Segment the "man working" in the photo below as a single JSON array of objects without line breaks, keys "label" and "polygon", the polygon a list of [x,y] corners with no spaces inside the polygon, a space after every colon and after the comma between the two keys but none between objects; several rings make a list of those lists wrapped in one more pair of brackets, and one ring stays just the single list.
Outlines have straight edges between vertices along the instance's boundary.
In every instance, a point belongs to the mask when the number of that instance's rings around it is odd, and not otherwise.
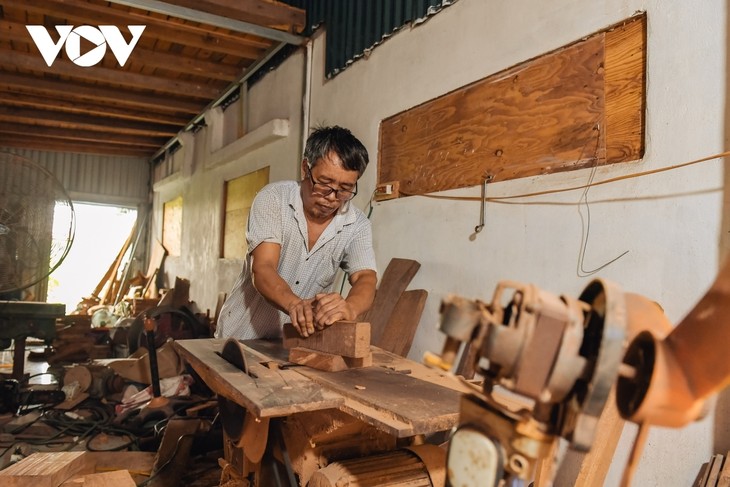
[{"label": "man working", "polygon": [[[346,129],[334,126],[316,129],[307,140],[301,168],[301,182],[283,181],[268,184],[257,194],[250,211],[247,232],[248,250],[243,269],[221,310],[215,336],[244,339],[280,337],[283,323],[291,322],[301,335],[305,337],[340,320],[353,320],[371,306],[374,297],[377,278],[370,222],[362,212],[349,203],[357,191],[357,181],[368,165],[368,154],[363,144]],[[346,298],[330,291],[339,267],[348,272],[351,288]]]}]

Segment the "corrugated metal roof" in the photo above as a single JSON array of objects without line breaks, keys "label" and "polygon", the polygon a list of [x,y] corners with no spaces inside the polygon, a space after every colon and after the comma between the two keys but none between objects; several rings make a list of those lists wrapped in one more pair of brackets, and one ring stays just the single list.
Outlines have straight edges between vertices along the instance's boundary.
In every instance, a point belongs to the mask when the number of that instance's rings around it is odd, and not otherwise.
[{"label": "corrugated metal roof", "polygon": [[[71,198],[78,201],[135,206],[144,203],[148,200],[149,184],[149,165],[146,159],[122,156],[103,156],[99,155],[6,148],[0,148],[0,151],[10,152],[29,159],[54,174]],[[3,168],[0,166],[0,180],[3,180]]]},{"label": "corrugated metal roof", "polygon": [[283,0],[288,4],[300,8],[306,9],[308,30],[304,33],[308,35],[320,25],[325,24],[327,31],[325,68],[327,77],[332,77],[355,61],[402,27],[410,23],[419,23],[457,0]]}]

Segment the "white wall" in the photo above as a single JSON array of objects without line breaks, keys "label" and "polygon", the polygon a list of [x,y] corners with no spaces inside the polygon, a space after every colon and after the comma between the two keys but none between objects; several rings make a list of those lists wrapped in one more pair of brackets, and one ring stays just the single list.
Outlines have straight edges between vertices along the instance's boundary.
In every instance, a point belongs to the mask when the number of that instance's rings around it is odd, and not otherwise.
[{"label": "white wall", "polygon": [[[727,8],[725,0],[690,2],[682,0],[518,0],[504,1],[460,0],[415,29],[402,30],[330,81],[323,76],[326,35],[315,36],[310,125],[337,124],[350,128],[367,146],[373,161],[363,177],[355,204],[365,209],[376,182],[380,120],[593,33],[642,11],[647,11],[648,38],[646,154],[640,162],[598,168],[595,180],[665,167],[724,151],[726,135],[726,44]],[[479,203],[409,197],[375,204],[372,218],[378,262],[381,272],[393,256],[417,259],[423,265],[410,287],[428,289],[429,299],[409,357],[419,361],[426,350],[440,351],[444,336],[436,329],[440,299],[448,292],[488,300],[499,280],[510,279],[533,283],[553,293],[576,296],[597,276],[660,302],[673,322],[678,322],[707,289],[719,268],[721,239],[728,230],[722,226],[724,177],[721,160],[590,189],[589,194],[591,222],[583,269],[594,269],[628,250],[627,254],[591,277],[577,273],[586,207],[580,205],[580,190],[527,200],[565,204],[488,204],[485,229],[474,239],[469,239],[479,218]],[[183,257],[168,260],[167,275],[192,278],[191,294],[203,307],[213,308],[218,291],[228,291],[240,267],[240,262],[218,260],[223,181],[271,164],[271,180],[296,178],[301,149],[300,124],[304,62],[300,52],[254,86],[249,94],[249,129],[254,129],[274,118],[290,119],[290,135],[213,169],[205,169],[207,154],[202,134],[196,135],[193,175],[156,187],[155,204],[159,222],[161,203],[179,194],[184,194]],[[713,453],[713,414],[707,419],[681,430],[652,429],[634,483],[638,486],[690,486],[703,462]],[[585,184],[591,171],[582,170],[491,184],[488,196],[503,196]],[[606,485],[618,485],[635,429],[627,426]],[[479,196],[477,186],[447,194]],[[728,432],[727,421],[715,429]]]},{"label": "white wall", "polygon": [[[479,203],[411,197],[376,204],[372,215],[378,260],[381,271],[392,257],[416,258],[423,265],[410,287],[428,289],[429,299],[409,357],[419,361],[426,350],[439,351],[444,338],[436,329],[440,299],[449,292],[489,300],[498,280],[512,279],[533,283],[552,292],[577,296],[594,277],[603,277],[660,302],[673,322],[678,322],[710,285],[718,269],[723,177],[721,160],[683,169],[590,189],[591,227],[583,268],[592,270],[628,250],[627,254],[592,277],[579,277],[576,272],[581,242],[580,191],[538,198],[574,205],[487,205],[485,228],[472,242],[469,238],[479,218]],[[376,161],[379,123],[385,118],[511,66],[591,34],[644,9],[648,17],[648,61],[646,154],[641,162],[597,169],[596,180],[668,166],[720,152],[724,150],[726,70],[726,2],[717,0],[699,2],[620,0],[591,1],[563,0],[524,0],[502,1],[460,0],[417,28],[400,32],[330,81],[323,80],[324,38],[316,39],[311,120],[345,125],[361,138]],[[634,484],[642,486],[690,486],[701,464],[707,461],[712,449],[712,418],[682,430],[652,430]],[[518,194],[585,183],[590,175],[586,170],[492,184],[489,196]],[[357,203],[363,208],[376,180],[376,163],[366,171]],[[618,485],[626,455],[616,457],[606,485]],[[632,427],[627,428],[620,447],[624,452],[630,447]],[[448,193],[478,197],[478,187]],[[622,201],[598,203],[608,198]]]},{"label": "white wall", "polygon": [[[229,292],[241,268],[242,260],[219,258],[223,226],[223,206],[225,182],[265,167],[270,166],[270,181],[298,178],[301,124],[303,53],[296,53],[282,67],[266,76],[266,81],[252,86],[249,95],[251,104],[248,109],[249,134],[238,141],[246,147],[251,137],[258,141],[257,129],[266,128],[273,119],[288,121],[289,137],[267,137],[268,143],[254,144],[249,151],[229,151],[233,145],[224,146],[217,154],[211,155],[211,130],[225,130],[221,124],[216,129],[205,127],[192,138],[192,142],[185,145],[173,156],[184,160],[189,157],[189,167],[155,183],[154,206],[155,221],[153,232],[161,242],[163,204],[179,195],[183,196],[182,248],[180,257],[167,257],[164,266],[165,284],[172,287],[176,276],[191,280],[190,295],[201,311],[214,313],[218,292]],[[242,111],[237,102],[225,111]],[[221,119],[230,119],[225,113]],[[228,156],[220,157],[226,151]]]}]

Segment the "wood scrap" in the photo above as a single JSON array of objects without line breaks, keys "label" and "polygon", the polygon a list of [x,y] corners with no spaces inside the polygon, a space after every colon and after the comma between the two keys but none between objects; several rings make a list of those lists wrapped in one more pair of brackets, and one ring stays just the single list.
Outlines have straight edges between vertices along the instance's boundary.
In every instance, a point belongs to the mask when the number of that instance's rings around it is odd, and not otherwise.
[{"label": "wood scrap", "polygon": [[48,452],[34,453],[17,463],[5,469],[0,471],[0,484],[6,487],[57,487],[75,474],[84,471],[89,471],[92,467],[89,462],[85,452]]},{"label": "wood scrap", "polygon": [[378,286],[373,304],[361,321],[370,322],[372,329],[372,343],[379,343],[380,339],[401,296],[419,269],[421,264],[415,260],[398,258],[393,258],[389,263]]},{"label": "wood scrap", "polygon": [[309,349],[347,357],[362,358],[370,354],[371,325],[365,322],[345,321],[339,321],[307,337],[302,337],[293,325],[285,324],[283,328],[283,346],[287,349],[302,347]]},{"label": "wood scrap", "polygon": [[428,293],[426,290],[418,289],[403,292],[398,300],[388,321],[387,325],[382,332],[377,342],[372,343],[381,348],[401,356],[406,357],[409,352],[424,309]]},{"label": "wood scrap", "polygon": [[155,459],[151,476],[147,484],[152,487],[160,487],[181,485],[181,478],[189,459],[194,437],[198,432],[202,423],[201,419],[171,419],[166,426],[164,435]]}]

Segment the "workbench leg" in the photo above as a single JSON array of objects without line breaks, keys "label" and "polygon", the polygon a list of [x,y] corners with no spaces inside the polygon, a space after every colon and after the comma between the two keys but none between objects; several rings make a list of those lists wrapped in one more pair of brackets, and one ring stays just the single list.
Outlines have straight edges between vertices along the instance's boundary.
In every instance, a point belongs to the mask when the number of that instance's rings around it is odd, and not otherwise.
[{"label": "workbench leg", "polygon": [[13,365],[12,378],[19,381],[22,381],[24,377],[25,351],[26,345],[26,337],[20,337],[14,339],[14,346]]}]

